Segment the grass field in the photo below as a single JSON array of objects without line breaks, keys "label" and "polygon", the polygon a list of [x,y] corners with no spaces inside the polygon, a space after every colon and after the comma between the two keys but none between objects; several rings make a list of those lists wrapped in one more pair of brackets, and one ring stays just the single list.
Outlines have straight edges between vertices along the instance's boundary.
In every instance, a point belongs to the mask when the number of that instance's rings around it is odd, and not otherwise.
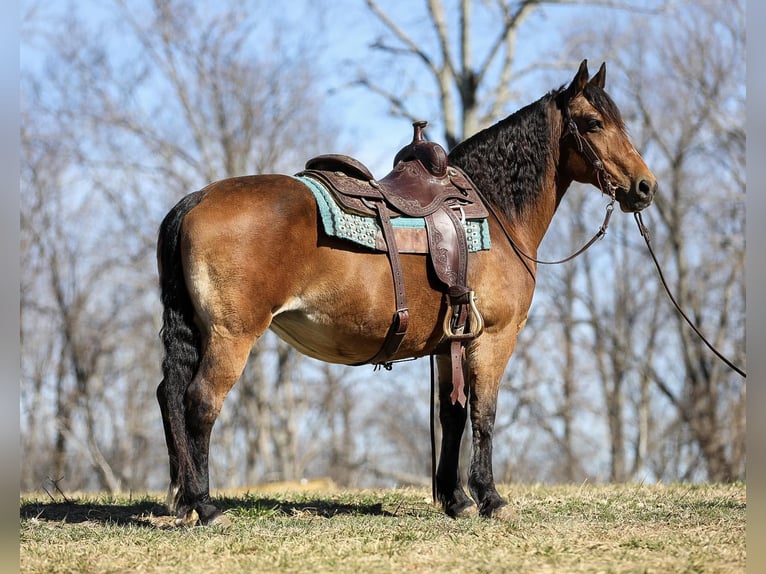
[{"label": "grass field", "polygon": [[174,528],[157,495],[123,497],[55,495],[55,501],[47,494],[21,497],[20,514],[20,572],[43,573],[177,572],[187,574],[199,572],[336,572],[343,573],[392,572],[649,573],[724,573],[745,571],[745,485],[591,485],[578,486],[517,485],[498,488],[509,499],[519,518],[509,523],[479,518],[451,520],[429,502],[430,492],[412,489],[368,491],[259,491],[217,496],[218,503],[233,520],[231,528]]}]

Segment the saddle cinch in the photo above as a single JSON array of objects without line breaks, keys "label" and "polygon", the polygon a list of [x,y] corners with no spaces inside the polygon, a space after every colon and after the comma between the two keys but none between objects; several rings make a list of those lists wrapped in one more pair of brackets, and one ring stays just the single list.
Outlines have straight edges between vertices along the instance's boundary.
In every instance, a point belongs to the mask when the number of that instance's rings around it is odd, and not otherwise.
[{"label": "saddle cinch", "polygon": [[460,169],[448,164],[447,152],[438,144],[424,140],[423,131],[428,122],[413,122],[413,140],[395,155],[393,171],[378,181],[365,165],[351,157],[335,154],[320,155],[309,160],[298,176],[312,177],[322,183],[344,210],[358,215],[377,218],[382,234],[393,275],[396,311],[382,348],[370,362],[391,369],[390,358],[396,353],[407,331],[409,320],[404,281],[399,258],[399,251],[391,219],[404,216],[424,219],[430,260],[436,275],[443,284],[448,306],[443,325],[445,337],[450,343],[450,354],[452,358],[453,391],[451,400],[465,405],[462,363],[463,347],[467,341],[480,335],[483,329],[483,320],[477,307],[474,292],[466,285],[468,252],[464,223],[466,219],[485,219],[488,213],[470,178]]}]

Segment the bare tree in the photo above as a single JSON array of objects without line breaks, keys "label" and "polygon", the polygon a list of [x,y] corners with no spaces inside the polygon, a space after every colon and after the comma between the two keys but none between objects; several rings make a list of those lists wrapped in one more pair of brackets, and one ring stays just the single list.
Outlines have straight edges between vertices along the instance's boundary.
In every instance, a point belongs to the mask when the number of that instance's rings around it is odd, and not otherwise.
[{"label": "bare tree", "polygon": [[354,440],[359,431],[358,424],[354,417],[357,398],[351,384],[348,370],[326,364],[322,366],[323,379],[321,383],[324,391],[321,409],[329,415],[329,453],[327,453],[327,475],[336,483],[343,486],[357,486],[361,466],[360,462],[361,458],[357,452],[357,448]]},{"label": "bare tree", "polygon": [[[648,19],[640,40],[620,43],[619,24],[608,24],[611,54],[619,83],[622,107],[637,133],[634,137],[661,181],[661,191],[646,215],[654,236],[653,241],[679,303],[710,338],[739,364],[744,364],[744,42],[744,3],[679,3],[667,13],[674,25]],[[652,265],[646,255],[636,255],[645,248],[635,229],[625,229],[619,252],[610,251],[608,268],[614,269],[613,296],[589,307],[598,342],[596,349],[611,366],[608,370],[600,368],[609,420],[612,449],[612,480],[644,476],[701,478],[719,481],[744,477],[744,381],[715,357],[670,306],[655,274],[645,272]],[[699,468],[694,456],[675,454],[669,464],[663,442],[697,453],[705,468]],[[663,399],[669,401],[676,416],[664,422],[652,412],[668,412]],[[634,429],[630,447],[620,427]],[[598,283],[592,280],[589,290],[596,297]],[[632,392],[619,389],[627,383]],[[602,320],[614,313],[611,321]]]},{"label": "bare tree", "polygon": [[[98,314],[95,307],[108,301],[99,300],[99,289],[104,283],[104,276],[118,273],[123,263],[107,240],[101,241],[102,257],[87,257],[88,239],[72,237],[67,220],[88,219],[93,217],[87,197],[67,197],[67,187],[62,176],[66,169],[66,150],[40,133],[33,133],[32,119],[28,117],[23,129],[23,146],[29,153],[25,155],[24,176],[28,186],[23,202],[22,221],[22,257],[26,258],[30,267],[24,266],[22,309],[22,330],[26,352],[22,358],[22,364],[33,370],[34,391],[28,403],[30,425],[39,425],[38,404],[47,393],[53,392],[53,414],[55,422],[51,474],[58,476],[69,474],[68,459],[69,447],[75,446],[90,460],[99,478],[98,486],[110,490],[121,489],[121,474],[112,467],[97,438],[103,434],[104,427],[98,416],[110,390],[105,388],[108,371],[104,360],[117,352],[122,331],[113,314]],[[77,426],[82,424],[84,432],[79,434]],[[51,335],[47,338],[41,335],[40,330]],[[28,390],[22,384],[22,397]]]},{"label": "bare tree", "polygon": [[[22,461],[25,488],[36,488],[46,476],[66,477],[69,488],[120,489],[162,485],[167,479],[162,431],[154,391],[159,381],[159,312],[154,255],[157,223],[177,198],[215,179],[259,171],[298,171],[306,158],[333,140],[313,86],[313,75],[300,47],[305,38],[287,48],[267,26],[267,21],[236,0],[205,9],[192,2],[156,0],[147,6],[119,1],[106,6],[106,20],[81,20],[76,11],[56,17],[63,24],[34,37],[37,48],[45,57],[24,73],[22,88],[25,169],[22,175],[23,275],[22,317],[23,349],[22,409],[29,421],[21,437],[37,454]],[[273,436],[284,459],[276,464],[279,475],[296,475],[299,397],[290,374],[301,370],[297,354],[279,345],[284,373],[261,393],[269,399]],[[232,426],[246,424],[247,418],[228,417]],[[249,444],[235,444],[242,461]],[[231,434],[223,424],[214,441]],[[97,482],[90,480],[88,468],[96,470]]]},{"label": "bare tree", "polygon": [[[378,0],[365,0],[366,5],[382,26],[383,32],[371,45],[373,50],[390,57],[390,62],[413,61],[403,74],[372,74],[361,70],[356,82],[381,95],[389,104],[394,114],[415,120],[418,96],[428,89],[424,83],[435,88],[434,101],[439,102],[433,111],[438,114],[438,122],[442,127],[444,140],[449,148],[495,121],[509,111],[509,104],[518,103],[521,92],[516,86],[523,78],[534,73],[541,67],[560,67],[560,62],[532,62],[519,66],[517,51],[518,37],[528,19],[548,7],[576,3],[559,0],[542,0],[479,2],[472,0],[424,0],[421,6],[408,6],[407,15],[412,9],[423,12],[420,17],[407,19],[391,10],[386,10]],[[614,0],[602,4],[609,8],[653,13],[661,10],[663,4]]]}]

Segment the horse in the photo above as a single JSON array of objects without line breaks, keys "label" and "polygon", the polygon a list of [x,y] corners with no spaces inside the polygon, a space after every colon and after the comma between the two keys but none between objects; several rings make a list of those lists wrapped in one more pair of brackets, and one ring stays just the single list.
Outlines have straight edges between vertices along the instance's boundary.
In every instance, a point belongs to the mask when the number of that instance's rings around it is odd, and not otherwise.
[{"label": "horse", "polygon": [[[157,252],[163,323],[160,336],[164,347],[163,378],[157,389],[169,458],[170,482],[167,505],[178,524],[230,524],[209,495],[209,436],[228,392],[239,379],[254,343],[269,329],[304,354],[323,361],[348,365],[366,364],[379,353],[388,329],[395,296],[386,255],[358,248],[321,232],[316,200],[301,180],[284,174],[259,174],[222,179],[184,197],[169,211],[160,225]],[[439,416],[442,434],[435,484],[436,501],[450,518],[474,515],[509,520],[514,516],[507,502],[496,490],[492,466],[493,427],[500,381],[526,320],[535,287],[538,247],[572,181],[591,184],[616,200],[623,212],[638,212],[651,204],[658,182],[628,137],[619,109],[605,90],[605,63],[591,79],[584,59],[572,80],[459,144],[447,154],[449,163],[462,169],[480,190],[493,216],[488,218],[492,248],[468,254],[468,282],[475,291],[485,325],[482,334],[466,344],[463,365],[467,405],[451,401],[451,360],[440,348],[447,305],[424,255],[400,254],[401,268],[408,289],[409,329],[391,361],[434,355],[438,374]],[[469,412],[472,431],[472,450],[466,491],[458,470],[460,445]]]}]

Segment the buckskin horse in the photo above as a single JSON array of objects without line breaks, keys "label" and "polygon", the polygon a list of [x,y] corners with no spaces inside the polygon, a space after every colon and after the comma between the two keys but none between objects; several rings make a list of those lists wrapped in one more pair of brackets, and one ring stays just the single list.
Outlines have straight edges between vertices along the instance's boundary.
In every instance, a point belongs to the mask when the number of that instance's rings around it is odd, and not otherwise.
[{"label": "buckskin horse", "polygon": [[[240,377],[252,346],[268,328],[309,357],[346,365],[366,364],[379,355],[389,332],[395,296],[388,257],[325,235],[320,227],[317,201],[303,181],[287,175],[265,174],[224,179],[183,197],[164,219],[159,230],[158,261],[163,317],[163,379],[157,390],[169,455],[170,481],[168,505],[178,524],[226,524],[230,522],[209,497],[208,455],[210,434],[227,393]],[[449,517],[478,514],[509,520],[513,515],[494,483],[492,464],[493,427],[500,381],[526,319],[535,286],[537,249],[566,191],[573,181],[591,184],[617,201],[623,212],[638,212],[649,205],[657,188],[656,179],[630,141],[618,108],[604,90],[605,65],[590,79],[585,60],[571,82],[457,145],[448,155],[448,164],[461,169],[481,193],[492,216],[487,218],[492,248],[468,253],[467,282],[473,288],[483,320],[483,333],[465,343],[462,368],[468,405],[454,401],[450,352],[444,352],[444,319],[449,307],[426,256],[401,253],[400,272],[407,287],[408,329],[389,361],[434,355],[438,369],[439,419],[443,431],[435,483],[436,497]],[[469,411],[472,430],[472,451],[468,480],[469,499],[458,472],[459,446]]]}]

